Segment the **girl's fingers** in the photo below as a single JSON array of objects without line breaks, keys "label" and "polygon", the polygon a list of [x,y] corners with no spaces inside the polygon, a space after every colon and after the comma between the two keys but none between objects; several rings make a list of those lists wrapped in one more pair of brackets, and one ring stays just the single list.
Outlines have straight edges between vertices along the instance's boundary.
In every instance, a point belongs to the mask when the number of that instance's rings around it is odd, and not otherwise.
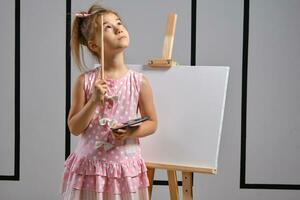
[{"label": "girl's fingers", "polygon": [[108,87],[106,86],[100,86],[100,88],[104,90],[108,90]]},{"label": "girl's fingers", "polygon": [[[118,127],[124,125],[121,123],[117,122],[113,124],[112,128],[114,129]],[[115,131],[117,131],[116,129]]]},{"label": "girl's fingers", "polygon": [[107,82],[104,80],[100,80],[100,84],[103,85],[107,85]]},{"label": "girl's fingers", "polygon": [[127,131],[126,127],[125,129],[119,129],[119,132],[124,133],[128,132]]},{"label": "girl's fingers", "polygon": [[117,129],[117,132],[116,133],[120,134],[124,134],[128,131],[125,129]]},{"label": "girl's fingers", "polygon": [[96,85],[107,85],[107,82],[105,80],[97,79],[95,82]]},{"label": "girl's fingers", "polygon": [[124,140],[126,138],[126,134],[118,135],[119,134],[114,134],[114,138],[117,140]]},{"label": "girl's fingers", "polygon": [[98,91],[100,91],[101,94],[105,94],[107,92],[108,88],[108,85],[107,87],[106,83],[102,84],[96,84],[95,86]]},{"label": "girl's fingers", "polygon": [[107,92],[107,89],[102,89],[101,92],[104,96]]},{"label": "girl's fingers", "polygon": [[113,135],[115,139],[119,140],[123,140],[127,135],[127,130],[125,129],[115,129],[117,130],[113,130]]}]

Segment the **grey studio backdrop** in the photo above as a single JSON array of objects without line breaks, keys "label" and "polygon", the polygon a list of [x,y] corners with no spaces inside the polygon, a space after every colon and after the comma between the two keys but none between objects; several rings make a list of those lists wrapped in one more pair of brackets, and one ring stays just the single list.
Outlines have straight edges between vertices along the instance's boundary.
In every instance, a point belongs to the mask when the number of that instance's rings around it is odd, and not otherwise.
[{"label": "grey studio backdrop", "polygon": [[[300,168],[299,149],[300,140],[299,131],[299,58],[298,60],[300,26],[298,9],[300,5],[300,0],[249,0],[243,0],[153,1],[111,1],[99,1],[119,11],[129,29],[131,36],[131,45],[126,54],[127,62],[133,64],[143,64],[147,59],[160,56],[167,12],[178,12],[178,20],[173,55],[180,64],[191,65],[191,17],[192,3],[196,4],[197,15],[196,50],[195,65],[230,66],[230,75],[228,85],[222,137],[220,147],[218,174],[214,176],[199,174],[194,175],[194,199],[234,199],[294,200],[299,199],[300,174],[296,170]],[[15,153],[15,108],[15,88],[16,58],[15,49],[15,5],[14,1],[3,0],[0,7],[1,33],[0,86],[1,90],[0,153],[0,199],[7,200],[30,199],[59,199],[58,193],[65,155],[66,73],[66,2],[57,0],[49,1],[26,0],[21,2],[20,9],[20,125],[20,177],[16,180],[6,180],[14,177]],[[154,186],[153,199],[169,199],[168,188],[164,186]],[[72,12],[87,8],[93,1],[73,0],[72,5]],[[244,23],[244,5],[249,2],[249,23]],[[249,43],[245,42],[244,24],[248,25]],[[72,65],[71,84],[79,74]],[[159,180],[165,180],[165,172],[159,172],[155,178]],[[72,150],[78,139],[72,137],[71,146]]]}]

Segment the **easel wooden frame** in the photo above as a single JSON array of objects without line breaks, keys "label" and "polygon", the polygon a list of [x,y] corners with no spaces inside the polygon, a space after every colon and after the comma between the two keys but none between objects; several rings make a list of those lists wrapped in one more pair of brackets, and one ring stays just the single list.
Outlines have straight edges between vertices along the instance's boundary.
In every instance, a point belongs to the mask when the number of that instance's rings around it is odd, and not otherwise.
[{"label": "easel wooden frame", "polygon": [[202,167],[204,168],[180,165],[176,165],[163,163],[158,163],[146,162],[148,172],[147,172],[150,185],[148,189],[149,193],[149,197],[151,200],[152,195],[153,183],[155,171],[155,169],[162,169],[167,170],[170,196],[171,200],[180,200],[179,196],[176,171],[181,171],[182,175],[182,188],[183,200],[192,200],[193,198],[193,192],[192,188],[193,184],[193,173],[195,172],[199,173],[212,174],[216,174],[217,170],[213,168],[208,168]]},{"label": "easel wooden frame", "polygon": [[[148,171],[147,173],[150,184],[148,191],[149,191],[149,197],[151,200],[152,194],[153,184],[155,169],[163,169],[167,170],[168,177],[169,189],[171,200],[179,200],[178,184],[176,171],[181,171],[182,175],[182,188],[183,200],[193,200],[193,192],[192,188],[193,184],[193,173],[195,172],[199,173],[212,174],[216,174],[216,169],[210,168],[206,168],[194,167],[182,165],[176,165],[165,163],[158,163],[146,162],[146,164]],[[162,59],[157,59],[149,60],[148,66],[152,67],[161,68],[170,67],[178,64],[171,58],[172,56],[173,45],[175,33],[177,17],[177,14],[171,13],[168,17],[167,26],[163,48]]]},{"label": "easel wooden frame", "polygon": [[175,13],[170,13],[168,16],[167,25],[164,41],[162,53],[162,58],[157,59],[153,59],[149,60],[147,65],[151,67],[169,67],[177,65],[177,63],[173,60],[172,59],[172,53],[174,40],[176,27],[177,18],[177,14]]}]

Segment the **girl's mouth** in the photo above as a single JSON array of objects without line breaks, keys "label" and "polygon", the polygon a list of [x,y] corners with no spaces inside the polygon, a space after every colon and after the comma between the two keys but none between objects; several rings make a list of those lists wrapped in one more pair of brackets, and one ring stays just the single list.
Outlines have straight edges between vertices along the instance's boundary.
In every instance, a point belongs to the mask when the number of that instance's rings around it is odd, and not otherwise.
[{"label": "girl's mouth", "polygon": [[124,36],[123,36],[118,39],[119,40],[120,40],[128,37]]}]

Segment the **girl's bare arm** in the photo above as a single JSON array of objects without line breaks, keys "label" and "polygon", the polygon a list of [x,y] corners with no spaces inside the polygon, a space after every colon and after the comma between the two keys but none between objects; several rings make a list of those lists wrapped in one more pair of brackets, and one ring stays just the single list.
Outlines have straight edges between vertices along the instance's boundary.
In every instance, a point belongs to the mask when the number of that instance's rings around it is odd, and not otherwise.
[{"label": "girl's bare arm", "polygon": [[77,79],[72,92],[72,101],[71,106],[68,117],[68,126],[71,133],[77,136],[81,134],[86,128],[90,122],[92,118],[93,113],[99,103],[99,99],[98,101],[92,98],[85,104],[84,80],[84,74],[81,74]]},{"label": "girl's bare arm", "polygon": [[157,125],[157,119],[154,102],[153,97],[152,89],[151,88],[150,83],[144,76],[141,85],[141,89],[139,99],[139,109],[142,117],[145,116],[149,116],[151,120],[148,120],[142,123],[132,134],[133,137],[144,137],[154,133],[156,131]]}]

